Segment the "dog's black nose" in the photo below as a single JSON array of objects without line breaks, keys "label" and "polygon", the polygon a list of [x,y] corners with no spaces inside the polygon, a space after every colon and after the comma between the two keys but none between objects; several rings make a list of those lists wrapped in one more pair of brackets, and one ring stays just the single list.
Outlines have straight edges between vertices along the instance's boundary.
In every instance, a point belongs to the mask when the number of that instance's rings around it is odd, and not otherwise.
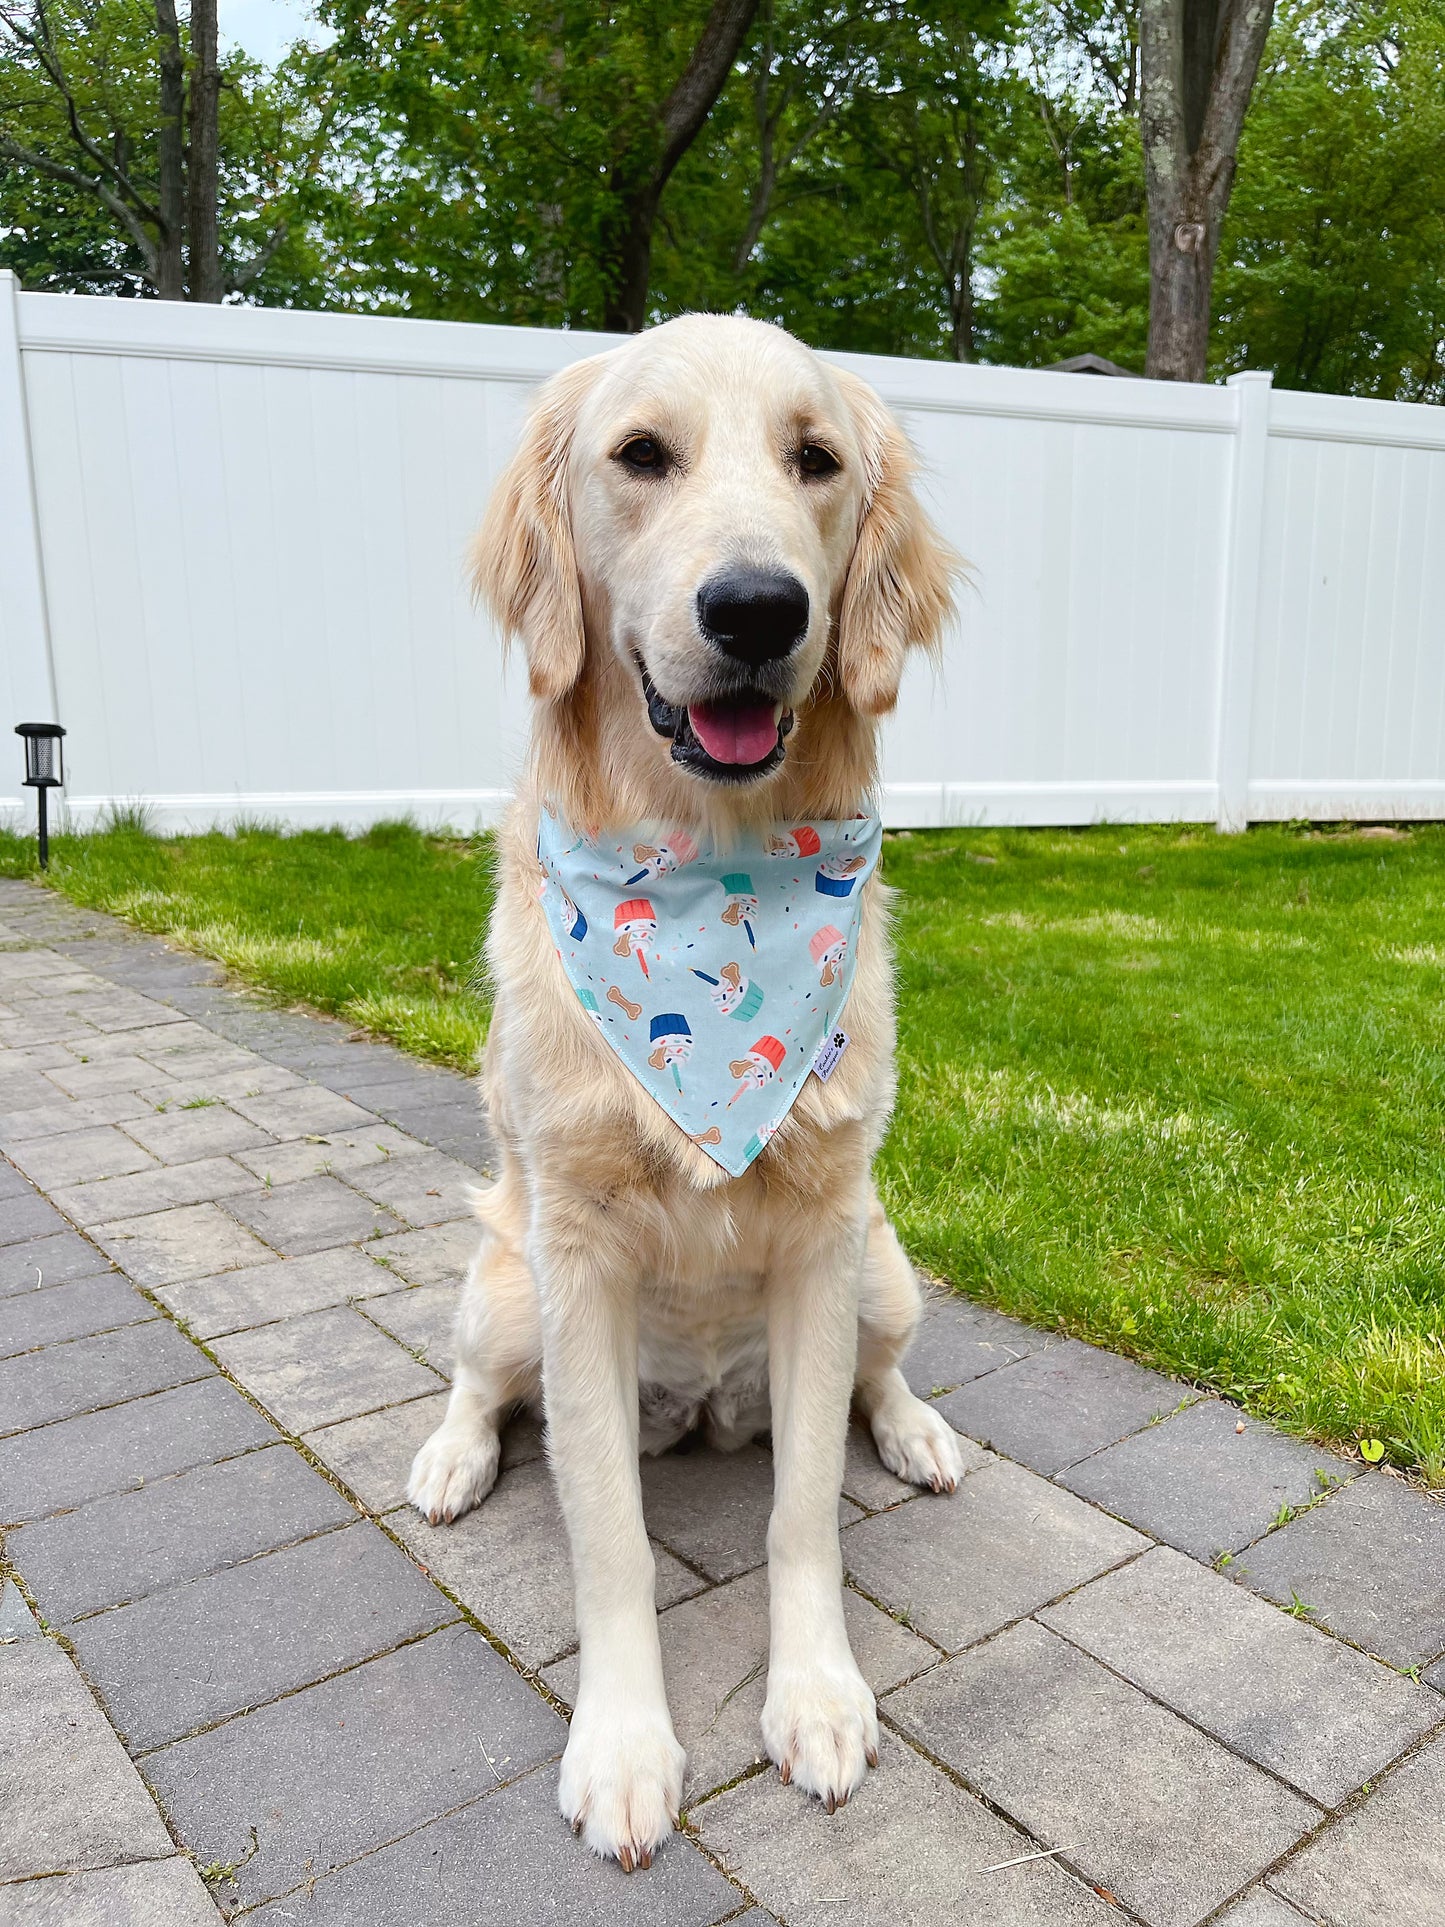
[{"label": "dog's black nose", "polygon": [[698,620],[705,636],[728,655],[755,667],[788,655],[800,643],[806,630],[810,608],[807,590],[795,576],[782,570],[736,569],[717,575],[702,586],[697,595]]}]

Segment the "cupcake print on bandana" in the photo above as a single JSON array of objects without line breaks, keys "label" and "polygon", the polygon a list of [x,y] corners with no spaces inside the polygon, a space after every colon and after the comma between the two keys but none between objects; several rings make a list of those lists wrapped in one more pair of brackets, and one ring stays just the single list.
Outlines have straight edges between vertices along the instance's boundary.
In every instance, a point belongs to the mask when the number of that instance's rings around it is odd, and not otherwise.
[{"label": "cupcake print on bandana", "polygon": [[882,828],[875,813],[840,821],[787,822],[736,835],[717,848],[676,827],[631,826],[589,839],[544,810],[539,825],[540,900],[556,950],[586,1018],[648,1093],[707,1155],[739,1177],[771,1141],[810,1074],[817,1051],[838,1024],[853,987],[862,899],[880,853]]}]

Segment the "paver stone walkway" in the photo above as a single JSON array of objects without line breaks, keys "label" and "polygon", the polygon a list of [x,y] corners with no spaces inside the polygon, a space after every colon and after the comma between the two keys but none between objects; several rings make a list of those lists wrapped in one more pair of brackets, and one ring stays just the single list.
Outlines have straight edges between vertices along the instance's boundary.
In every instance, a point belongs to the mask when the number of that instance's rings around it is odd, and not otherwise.
[{"label": "paver stone walkway", "polygon": [[565,1541],[536,1423],[513,1424],[496,1493],[458,1526],[431,1529],[403,1503],[407,1466],[444,1405],[456,1287],[476,1237],[467,1194],[486,1179],[488,1144],[470,1085],[321,1019],[275,1010],[227,984],[220,970],[22,882],[0,882],[0,1510],[7,1528],[0,1605],[0,1918],[11,1927],[190,1927],[240,1915],[262,1927],[536,1927],[710,1927],[722,1921],[868,1927],[1198,1927],[1440,1927],[1445,1906],[1445,1508],[1398,1480],[1244,1419],[1228,1404],[1076,1342],[936,1293],[907,1370],[961,1434],[967,1476],[953,1498],[921,1496],[891,1477],[855,1428],[841,1509],[849,1629],[885,1726],[880,1770],[831,1819],[760,1762],[770,1454],[681,1451],[642,1468],[671,1704],[689,1758],[683,1829],[644,1876],[592,1861],[556,1815],[555,1782],[578,1672]]}]

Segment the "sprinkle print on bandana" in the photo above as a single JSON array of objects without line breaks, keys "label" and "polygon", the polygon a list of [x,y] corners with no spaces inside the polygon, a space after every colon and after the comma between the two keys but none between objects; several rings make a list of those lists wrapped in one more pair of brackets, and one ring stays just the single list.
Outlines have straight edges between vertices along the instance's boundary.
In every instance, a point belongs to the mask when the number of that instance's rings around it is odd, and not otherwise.
[{"label": "sprinkle print on bandana", "polygon": [[883,827],[873,812],[842,821],[789,822],[739,836],[716,849],[675,828],[648,826],[589,840],[543,810],[537,839],[541,902],[557,952],[581,1005],[633,1076],[706,1153],[731,1175],[742,1175],[782,1124],[811,1070],[818,1047],[837,1025],[852,990],[863,887],[878,863]]}]

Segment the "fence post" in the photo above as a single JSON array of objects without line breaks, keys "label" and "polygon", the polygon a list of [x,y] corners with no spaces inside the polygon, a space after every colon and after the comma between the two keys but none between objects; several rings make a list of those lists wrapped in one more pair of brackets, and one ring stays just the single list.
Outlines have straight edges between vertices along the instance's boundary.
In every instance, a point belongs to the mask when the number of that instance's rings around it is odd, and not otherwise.
[{"label": "fence post", "polygon": [[19,280],[10,270],[0,270],[0,666],[0,696],[15,713],[0,718],[0,795],[13,796],[18,805],[26,798],[17,778],[23,767],[11,730],[18,721],[57,721],[18,331]]},{"label": "fence post", "polygon": [[1236,396],[1236,417],[1223,607],[1216,770],[1218,787],[1217,823],[1220,831],[1241,831],[1247,827],[1253,688],[1256,648],[1260,564],[1262,551],[1271,373],[1250,371],[1230,377],[1228,386]]}]

